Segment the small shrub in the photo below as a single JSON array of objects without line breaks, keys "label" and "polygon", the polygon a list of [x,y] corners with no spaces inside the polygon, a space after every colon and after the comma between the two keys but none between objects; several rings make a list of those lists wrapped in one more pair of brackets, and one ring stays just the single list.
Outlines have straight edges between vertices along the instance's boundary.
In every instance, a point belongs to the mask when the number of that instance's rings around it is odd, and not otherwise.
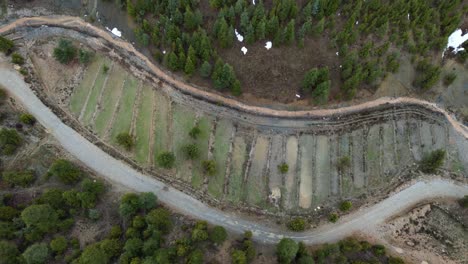
[{"label": "small shrub", "polygon": [[79,52],[79,59],[80,63],[84,64],[88,64],[90,61],[92,57],[93,53],[89,51],[82,49],[80,49]]},{"label": "small shrub", "polygon": [[198,137],[201,133],[201,129],[197,126],[193,127],[189,132],[189,136],[193,138],[193,139],[197,139]]},{"label": "small shrub", "polygon": [[123,133],[118,134],[116,138],[118,144],[123,147],[128,151],[131,150],[134,145],[134,140],[132,136],[128,133],[127,132],[123,132]]},{"label": "small shrub", "polygon": [[217,245],[221,245],[227,238],[227,233],[224,227],[220,226],[215,226],[211,231],[209,235],[210,240],[215,244]]},{"label": "small shrub", "polygon": [[385,246],[381,245],[376,245],[372,246],[372,252],[376,255],[381,256],[385,255]]},{"label": "small shrub", "polygon": [[289,165],[286,163],[284,162],[279,165],[278,166],[278,171],[283,174],[287,173],[289,170]]},{"label": "small shrub", "polygon": [[206,160],[202,162],[203,171],[208,175],[211,176],[215,175],[217,171],[216,166],[216,162],[213,160]]},{"label": "small shrub", "polygon": [[468,195],[466,195],[461,199],[459,201],[460,206],[464,208],[468,208]]},{"label": "small shrub", "polygon": [[301,217],[296,217],[287,224],[288,228],[292,231],[298,232],[306,230],[305,229],[306,223],[304,219]]},{"label": "small shrub", "polygon": [[405,264],[405,263],[401,258],[395,257],[390,256],[388,262],[388,264]]},{"label": "small shrub", "polygon": [[109,70],[109,66],[105,65],[103,65],[102,70],[104,74],[107,74]]},{"label": "small shrub", "polygon": [[67,246],[67,241],[64,236],[59,236],[55,238],[50,242],[50,247],[54,253],[55,252],[57,255],[61,255],[64,252],[68,245]]},{"label": "small shrub", "polygon": [[340,205],[340,210],[344,212],[349,211],[352,207],[352,203],[349,201],[343,201]]},{"label": "small shrub", "polygon": [[63,64],[67,64],[71,62],[75,57],[77,52],[71,41],[63,39],[61,39],[58,44],[58,46],[54,49],[54,53],[53,54],[56,60]]},{"label": "small shrub", "polygon": [[23,65],[25,61],[25,60],[20,54],[15,52],[11,55],[12,59],[12,63],[19,65]]},{"label": "small shrub", "polygon": [[175,162],[175,155],[171,152],[166,152],[168,151],[164,152],[163,152],[157,156],[157,162],[160,167],[168,169],[172,168]]},{"label": "small shrub", "polygon": [[330,222],[335,223],[338,221],[339,217],[336,213],[332,213],[328,216],[330,217],[328,218]]},{"label": "small shrub", "polygon": [[192,160],[198,158],[199,156],[199,149],[197,145],[195,144],[188,144],[183,147],[183,151],[185,155],[187,158]]},{"label": "small shrub", "polygon": [[35,177],[32,171],[5,171],[2,176],[2,180],[9,185],[13,187],[16,186],[26,187],[33,183],[35,179]]},{"label": "small shrub", "polygon": [[2,102],[7,98],[7,94],[4,88],[0,86],[0,106]]},{"label": "small shrub", "polygon": [[0,51],[6,54],[8,54],[12,51],[14,47],[14,43],[13,41],[6,38],[2,36],[0,36]]},{"label": "small shrub", "polygon": [[47,261],[49,257],[49,251],[47,245],[44,243],[37,243],[30,246],[26,249],[22,255],[24,258],[27,264],[34,264],[47,263]]},{"label": "small shrub", "polygon": [[33,125],[36,121],[35,117],[31,114],[27,113],[24,113],[20,115],[19,120],[23,123],[29,125]]},{"label": "small shrub", "polygon": [[22,139],[15,129],[7,129],[3,128],[1,129],[0,130],[0,149],[4,155],[10,155],[14,153],[19,146],[21,145]]},{"label": "small shrub", "polygon": [[59,159],[52,164],[49,170],[49,175],[57,178],[61,181],[66,184],[74,184],[78,182],[82,177],[82,171],[72,163],[70,161],[62,159]]},{"label": "small shrub", "polygon": [[444,85],[447,86],[451,85],[455,80],[457,77],[458,76],[454,73],[450,73],[444,76]]},{"label": "small shrub", "polygon": [[26,68],[22,67],[21,67],[19,71],[23,76],[27,76],[29,72],[28,71]]},{"label": "small shrub", "polygon": [[350,160],[349,156],[342,156],[338,161],[337,166],[338,170],[342,172],[349,168],[351,164],[351,160]]},{"label": "small shrub", "polygon": [[425,173],[433,173],[435,172],[443,165],[446,153],[444,150],[440,149],[431,152],[422,159],[420,163],[420,170]]},{"label": "small shrub", "polygon": [[102,214],[98,211],[100,210],[94,209],[89,209],[88,213],[88,217],[92,220],[96,221],[96,220],[100,219],[101,215]]}]

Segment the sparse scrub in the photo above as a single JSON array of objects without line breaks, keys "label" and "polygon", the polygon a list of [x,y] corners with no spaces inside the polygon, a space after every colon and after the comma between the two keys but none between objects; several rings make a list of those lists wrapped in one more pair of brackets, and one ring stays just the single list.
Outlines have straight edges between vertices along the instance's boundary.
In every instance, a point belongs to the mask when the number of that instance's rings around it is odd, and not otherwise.
[{"label": "sparse scrub", "polygon": [[328,218],[330,222],[335,223],[337,222],[339,218],[338,214],[334,213],[331,213]]},{"label": "sparse scrub", "polygon": [[197,145],[195,144],[188,144],[184,146],[183,147],[182,149],[185,154],[185,156],[189,159],[194,160],[192,159],[197,159],[199,156],[199,149]]},{"label": "sparse scrub", "polygon": [[102,66],[102,72],[105,74],[107,74],[110,68],[109,67],[109,66],[105,64],[105,65]]},{"label": "sparse scrub", "polygon": [[13,50],[14,46],[14,42],[2,36],[0,36],[0,51],[6,54],[8,54]]},{"label": "sparse scrub", "polygon": [[447,86],[451,85],[456,79],[457,77],[458,76],[454,73],[450,73],[444,76],[444,85]]},{"label": "sparse scrub", "polygon": [[123,147],[128,151],[129,151],[133,148],[134,144],[134,140],[132,136],[128,133],[127,132],[123,132],[123,133],[118,134],[116,138],[118,144]]},{"label": "sparse scrub", "polygon": [[416,79],[415,77],[414,84],[415,86],[424,90],[426,90],[430,88],[434,85],[439,81],[441,71],[440,67],[436,66],[433,65],[426,60],[423,60],[418,63],[416,68],[417,72]]},{"label": "sparse scrub", "polygon": [[14,153],[21,144],[22,143],[22,139],[20,135],[18,134],[16,130],[12,129],[9,129],[3,128],[1,129],[0,130],[0,149],[2,153],[6,155],[10,155]]},{"label": "sparse scrub", "polygon": [[84,64],[88,64],[91,60],[93,55],[93,53],[84,49],[80,49],[78,54],[80,63]]},{"label": "sparse scrub", "polygon": [[434,151],[433,151],[425,156],[420,162],[420,170],[425,173],[435,173],[443,164],[445,159],[446,153],[444,150],[439,149]]},{"label": "sparse scrub", "polygon": [[352,207],[352,203],[349,201],[343,201],[340,205],[340,210],[344,212],[345,212],[349,211]]},{"label": "sparse scrub", "polygon": [[345,171],[350,167],[351,163],[350,157],[348,156],[343,156],[338,160],[337,167],[340,172],[344,172]]},{"label": "sparse scrub", "polygon": [[6,183],[11,186],[15,186],[26,187],[33,183],[35,179],[34,173],[31,171],[4,171],[2,175],[2,180]]},{"label": "sparse scrub", "polygon": [[63,64],[67,64],[71,62],[71,61],[75,59],[77,51],[71,41],[64,39],[60,39],[58,45],[54,50],[53,54],[56,60]]},{"label": "sparse scrub", "polygon": [[82,178],[83,174],[81,170],[72,163],[70,161],[62,159],[59,159],[52,164],[48,172],[50,176],[58,178],[61,181],[66,184],[74,184],[76,183]]},{"label": "sparse scrub", "polygon": [[193,127],[189,132],[189,136],[194,139],[197,139],[198,137],[201,133],[201,129],[197,126]]},{"label": "sparse scrub", "polygon": [[212,176],[216,174],[217,170],[216,166],[216,162],[213,160],[204,160],[202,163],[202,165],[204,173],[210,176]]},{"label": "sparse scrub", "polygon": [[171,152],[167,152],[167,151],[162,153],[157,156],[157,162],[160,167],[167,169],[169,169],[173,167],[175,162],[175,157],[173,153]]},{"label": "sparse scrub", "polygon": [[20,115],[19,120],[23,123],[29,125],[34,125],[36,121],[35,117],[32,115],[28,113],[24,113]]},{"label": "sparse scrub", "polygon": [[464,208],[468,208],[468,195],[466,195],[461,199],[459,201],[460,206]]},{"label": "sparse scrub", "polygon": [[304,231],[306,227],[306,222],[304,218],[300,217],[297,217],[289,221],[288,225],[287,225],[290,230],[293,231],[297,232]]},{"label": "sparse scrub", "polygon": [[15,52],[11,55],[12,59],[12,63],[19,65],[23,65],[25,61],[25,60],[22,56],[22,55],[16,52]]},{"label": "sparse scrub", "polygon": [[278,164],[278,171],[283,174],[287,173],[289,170],[289,166],[288,164],[283,162],[283,164],[282,162],[279,166]]}]

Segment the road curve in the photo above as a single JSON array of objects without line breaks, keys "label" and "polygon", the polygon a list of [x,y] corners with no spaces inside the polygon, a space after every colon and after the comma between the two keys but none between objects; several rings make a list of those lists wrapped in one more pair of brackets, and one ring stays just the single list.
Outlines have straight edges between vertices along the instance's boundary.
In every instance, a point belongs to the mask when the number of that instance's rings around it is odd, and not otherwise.
[{"label": "road curve", "polygon": [[342,115],[343,114],[357,112],[383,105],[397,105],[414,104],[428,109],[436,113],[443,114],[455,131],[465,139],[468,140],[468,128],[457,121],[447,112],[433,103],[418,99],[405,97],[395,98],[383,98],[356,105],[334,109],[323,109],[303,111],[296,111],[276,110],[267,108],[248,105],[240,102],[234,99],[228,98],[221,95],[201,90],[181,81],[175,79],[150,61],[147,57],[138,51],[134,46],[127,42],[111,35],[111,33],[88,23],[77,17],[67,16],[54,16],[40,17],[27,17],[18,19],[0,28],[0,34],[7,34],[13,32],[17,29],[23,27],[32,27],[49,26],[66,28],[82,32],[92,36],[98,37],[110,43],[115,47],[124,50],[143,61],[153,74],[173,87],[191,95],[201,98],[213,103],[220,103],[225,106],[235,109],[239,111],[258,115],[262,115],[281,118],[324,118]]},{"label": "road curve", "polygon": [[46,128],[47,132],[54,136],[65,149],[83,163],[109,181],[124,185],[137,191],[151,191],[157,194],[160,201],[179,212],[192,217],[205,220],[216,225],[221,225],[231,231],[240,233],[246,230],[253,230],[255,240],[266,243],[275,243],[285,236],[311,244],[333,242],[357,232],[364,232],[374,227],[393,215],[397,214],[423,200],[438,197],[451,197],[458,198],[468,194],[468,185],[457,184],[448,180],[437,179],[426,182],[420,181],[380,202],[368,208],[363,208],[344,217],[335,224],[328,224],[314,230],[300,233],[292,233],[283,231],[264,225],[258,221],[243,219],[238,215],[218,210],[208,206],[190,196],[168,186],[164,191],[165,184],[153,178],[146,176],[120,161],[115,159],[87,140],[77,132],[63,123],[51,110],[42,103],[18,73],[7,66],[0,64],[0,85],[4,86],[10,95],[23,105],[29,112],[33,113],[39,122]]}]

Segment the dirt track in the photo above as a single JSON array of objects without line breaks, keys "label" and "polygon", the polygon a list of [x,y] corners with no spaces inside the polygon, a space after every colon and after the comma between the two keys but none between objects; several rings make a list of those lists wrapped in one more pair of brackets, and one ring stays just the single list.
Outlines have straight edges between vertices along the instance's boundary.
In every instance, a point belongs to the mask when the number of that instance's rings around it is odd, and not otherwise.
[{"label": "dirt track", "polygon": [[420,107],[425,108],[437,114],[441,114],[445,116],[447,120],[451,125],[464,139],[468,139],[468,129],[460,123],[455,120],[450,114],[433,103],[413,98],[409,98],[403,97],[394,99],[390,98],[383,98],[357,105],[335,109],[326,109],[303,111],[285,111],[247,105],[230,98],[201,90],[175,79],[167,73],[155,65],[145,56],[138,51],[129,43],[118,38],[113,37],[111,33],[87,23],[81,19],[76,17],[62,16],[54,16],[52,17],[40,17],[22,18],[0,28],[0,34],[5,34],[10,33],[17,28],[26,27],[33,27],[48,26],[68,28],[89,34],[89,35],[99,37],[126,51],[142,60],[146,65],[158,78],[184,93],[198,98],[202,98],[210,103],[223,105],[229,108],[233,108],[241,112],[249,113],[255,115],[279,118],[322,119],[336,118],[345,115],[359,112],[385,105],[391,106],[394,105],[416,105]]}]

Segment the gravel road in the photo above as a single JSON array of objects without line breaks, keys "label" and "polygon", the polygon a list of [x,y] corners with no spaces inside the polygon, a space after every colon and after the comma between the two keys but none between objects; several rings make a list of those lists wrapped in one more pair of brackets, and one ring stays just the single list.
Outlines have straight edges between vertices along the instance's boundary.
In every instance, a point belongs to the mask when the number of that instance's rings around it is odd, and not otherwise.
[{"label": "gravel road", "polygon": [[253,231],[255,240],[267,243],[275,243],[283,237],[287,236],[311,244],[333,242],[350,235],[355,232],[365,232],[373,230],[379,224],[383,222],[388,218],[409,208],[416,203],[426,199],[440,197],[461,197],[468,194],[468,185],[460,185],[448,180],[436,179],[426,182],[420,181],[380,202],[367,208],[363,208],[340,219],[337,223],[325,225],[311,231],[300,233],[291,233],[263,225],[260,221],[246,220],[235,214],[221,211],[208,206],[190,196],[168,186],[164,191],[165,185],[156,179],[143,175],[124,163],[112,157],[97,147],[71,128],[66,125],[48,108],[43,104],[24,81],[22,76],[5,64],[0,64],[0,85],[4,86],[9,93],[13,97],[35,116],[40,123],[46,128],[47,132],[54,136],[66,150],[87,166],[109,181],[126,186],[137,191],[151,191],[157,194],[161,202],[181,213],[198,219],[202,219],[216,225],[221,225],[233,232],[241,233],[245,230]]}]

